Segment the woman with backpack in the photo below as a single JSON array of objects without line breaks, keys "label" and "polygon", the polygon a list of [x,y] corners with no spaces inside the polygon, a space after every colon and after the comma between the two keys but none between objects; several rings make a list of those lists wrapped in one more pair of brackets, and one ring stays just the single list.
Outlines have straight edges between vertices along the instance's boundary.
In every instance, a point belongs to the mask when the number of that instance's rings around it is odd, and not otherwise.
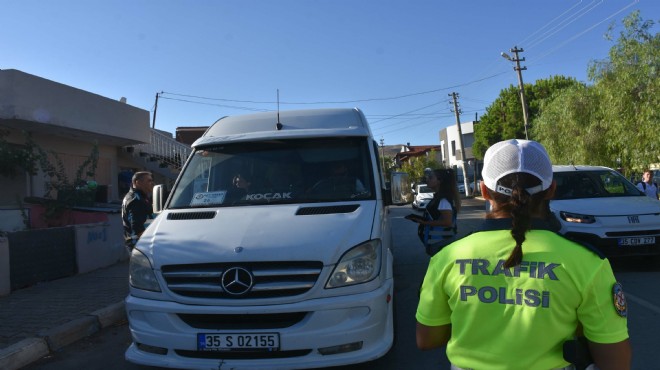
[{"label": "woman with backpack", "polygon": [[439,248],[431,248],[433,241],[428,239],[430,234],[434,234],[441,239],[448,239],[453,237],[457,234],[456,218],[461,206],[461,202],[456,183],[456,179],[453,170],[449,169],[436,169],[426,172],[426,185],[435,191],[433,198],[425,208],[423,217],[410,217],[409,219],[419,224],[418,229],[418,234],[421,240],[424,244],[429,255],[435,254]]},{"label": "woman with backpack", "polygon": [[461,202],[457,187],[453,170],[449,169],[436,169],[429,172],[426,177],[427,186],[434,190],[434,197],[428,204],[425,210],[425,220],[420,221],[420,225],[437,226],[448,228],[455,228],[455,216],[459,211],[461,206]]}]

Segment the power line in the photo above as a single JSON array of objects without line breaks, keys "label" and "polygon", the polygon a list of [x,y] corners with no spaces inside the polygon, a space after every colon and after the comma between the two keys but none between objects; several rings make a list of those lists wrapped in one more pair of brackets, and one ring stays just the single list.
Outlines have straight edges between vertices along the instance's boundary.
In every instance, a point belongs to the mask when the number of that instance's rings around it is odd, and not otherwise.
[{"label": "power line", "polygon": [[568,13],[573,9],[578,6],[582,3],[582,0],[579,1],[579,2],[568,9],[562,13],[558,16],[554,18],[536,31],[527,36],[526,38],[516,44],[520,45],[523,45],[527,43],[527,42],[530,38],[538,33],[563,16]]},{"label": "power line", "polygon": [[450,116],[450,114],[449,113],[444,115],[435,117],[417,117],[406,119],[402,121],[392,123],[388,125],[380,126],[376,129],[383,129],[391,127],[396,126],[409,122],[429,118],[432,120],[436,120]]},{"label": "power line", "polygon": [[391,117],[381,119],[374,122],[371,122],[372,125],[376,123],[391,119],[407,114],[413,113],[423,109],[424,109],[440,104],[438,103],[434,103],[429,105],[416,109],[403,113],[391,116]]},{"label": "power line", "polygon": [[[414,122],[408,125],[402,126],[392,130],[383,132],[379,131],[387,128],[400,125],[404,123],[412,121],[412,119],[401,122],[398,122],[394,124],[383,126],[376,128],[372,128],[375,134],[377,132],[381,135],[399,131],[406,129],[413,128],[420,128],[422,125],[433,122],[437,122],[438,118],[449,118],[454,116],[453,111],[441,117],[436,118],[432,118],[421,122]],[[465,111],[465,113],[473,113],[478,112],[477,110],[473,111],[471,110],[469,111]]]},{"label": "power line", "polygon": [[[384,135],[399,131],[413,127],[413,124],[405,126],[399,128],[384,132],[381,132],[377,135],[376,136],[380,135]],[[421,126],[428,123],[435,122],[435,119],[429,119],[431,120],[424,121],[420,123],[414,123],[415,127],[419,128]]]},{"label": "power line", "polygon": [[[526,48],[530,49],[541,43],[550,37],[563,29],[591,11],[601,4],[602,4],[603,0],[600,1],[600,2],[594,5],[589,8],[583,8],[577,13],[568,18],[544,33],[539,40],[530,42],[530,45]],[[595,0],[591,3],[586,5],[589,6],[595,2]]]},{"label": "power line", "polygon": [[[527,44],[528,50],[540,44],[541,42],[546,40],[550,36],[559,31],[554,32],[549,36],[548,33],[565,23],[569,20],[579,15],[580,17],[594,9],[594,8],[600,4],[592,5],[599,0],[593,0],[588,4],[586,4],[583,8],[576,10],[580,5],[584,1],[580,0],[578,3],[572,6],[535,31],[533,32],[517,44]],[[547,53],[543,55],[544,57],[578,37],[574,37],[569,40],[552,49]],[[493,66],[500,65],[497,61],[490,64],[489,70],[495,70]],[[577,10],[577,14],[570,14]],[[567,14],[568,18],[562,20]],[[566,26],[559,28],[562,29]],[[635,0],[637,3],[639,0]],[[531,59],[534,61],[537,59]]]},{"label": "power line", "polygon": [[[466,86],[496,77],[507,72],[501,72],[496,74],[457,85],[419,92],[390,97],[381,97],[360,99],[339,101],[327,101],[305,102],[286,102],[280,101],[280,104],[293,105],[309,105],[332,104],[343,104],[376,101],[395,100],[415,96],[435,93],[445,90],[453,89]],[[164,92],[161,94],[166,94],[203,100],[211,100],[237,103],[260,104],[276,104],[276,101],[265,101],[243,100],[220,98],[215,98],[169,92]],[[183,102],[188,100],[179,99]],[[169,98],[173,100],[178,100],[173,98]]]},{"label": "power line", "polygon": [[[582,0],[580,0],[579,3],[573,6],[559,15],[542,27],[535,31],[523,40],[524,41],[517,44],[523,44],[531,37],[536,34],[540,32],[545,28],[564,15],[568,13],[582,2]],[[488,72],[483,72],[488,74],[490,70],[500,69],[499,65],[501,65],[495,56],[493,60],[487,68],[484,69]],[[504,74],[508,72],[500,72],[500,74]]]},{"label": "power line", "polygon": [[[414,118],[439,118],[443,116],[438,112],[432,112],[430,113],[405,114],[400,116],[398,116],[394,119],[401,117],[401,119]],[[368,118],[383,118],[383,117],[387,118],[393,116],[390,114],[366,114],[367,119]]]},{"label": "power line", "polygon": [[164,99],[183,102],[202,105],[214,106],[233,109],[253,111],[258,112],[262,112],[271,111],[273,110],[244,107],[219,104],[217,104],[207,103],[195,101],[190,100],[165,97],[161,95],[159,99]]},{"label": "power line", "polygon": [[[558,24],[541,33],[537,38],[533,39],[532,47],[538,45],[569,25],[593,10],[601,4],[602,0],[598,3],[594,0],[581,9]],[[579,33],[574,35],[553,47],[539,57],[533,59],[535,62],[544,58],[549,55],[588,32],[592,30],[599,25],[608,20],[639,2],[639,0],[634,0],[633,2],[623,7]],[[540,32],[554,22],[575,9],[581,2],[573,6],[533,33],[524,40],[526,40]],[[380,133],[380,135],[388,134],[410,128],[414,125],[411,124],[388,131]],[[431,119],[421,123],[414,123],[418,127],[428,122],[432,122],[436,119]],[[380,129],[397,125],[411,121],[411,119],[393,125],[383,126]],[[498,76],[508,72],[503,72],[484,78],[483,80]],[[390,118],[391,119],[407,115],[404,113]],[[483,101],[473,100],[480,103],[489,103]],[[481,109],[474,112],[482,111],[485,109]],[[476,82],[483,79],[473,81]]]},{"label": "power line", "polygon": [[540,60],[553,53],[557,50],[585,34],[589,32],[604,22],[610,19],[619,14],[628,8],[634,5],[640,1],[638,0],[634,0],[633,2],[621,8],[607,17],[596,23],[579,33],[571,37],[555,47],[546,52],[533,61]]}]

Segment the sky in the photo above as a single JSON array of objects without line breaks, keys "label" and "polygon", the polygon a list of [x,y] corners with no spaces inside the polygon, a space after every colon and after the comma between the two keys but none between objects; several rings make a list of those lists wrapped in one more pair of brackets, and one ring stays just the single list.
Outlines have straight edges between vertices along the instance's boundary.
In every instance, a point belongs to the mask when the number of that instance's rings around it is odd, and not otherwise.
[{"label": "sky", "polygon": [[[450,93],[457,93],[461,123],[478,119],[495,100],[502,89],[519,85],[513,62],[504,59],[499,53],[522,47],[522,76],[525,84],[561,74],[588,83],[588,63],[605,59],[622,29],[621,19],[638,9],[643,20],[660,21],[660,0],[649,0],[329,0],[0,0],[2,24],[0,31],[0,69],[15,69],[113,99],[125,97],[130,105],[150,111],[150,125],[173,134],[178,126],[209,126],[222,117],[264,111],[357,106],[364,112],[376,140],[383,144],[440,145],[438,131],[457,122]],[[614,41],[603,37],[612,24]]]}]

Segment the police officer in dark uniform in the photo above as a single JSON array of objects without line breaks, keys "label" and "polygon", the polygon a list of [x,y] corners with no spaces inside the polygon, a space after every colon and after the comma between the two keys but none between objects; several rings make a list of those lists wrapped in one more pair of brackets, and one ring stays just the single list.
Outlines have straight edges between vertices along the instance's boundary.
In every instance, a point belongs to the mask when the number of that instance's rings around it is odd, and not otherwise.
[{"label": "police officer in dark uniform", "polygon": [[153,178],[151,172],[141,171],[134,174],[132,178],[132,184],[131,188],[124,198],[122,204],[122,219],[124,231],[124,236],[126,245],[130,251],[134,247],[142,233],[144,232],[147,219],[153,218],[153,211],[150,196],[154,186]]}]

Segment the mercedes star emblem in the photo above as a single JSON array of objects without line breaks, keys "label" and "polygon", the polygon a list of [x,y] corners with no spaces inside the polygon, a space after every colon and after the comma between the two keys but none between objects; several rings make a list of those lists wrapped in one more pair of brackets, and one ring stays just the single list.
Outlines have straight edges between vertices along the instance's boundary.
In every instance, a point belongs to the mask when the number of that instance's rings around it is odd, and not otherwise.
[{"label": "mercedes star emblem", "polygon": [[229,294],[236,296],[246,294],[252,287],[254,283],[252,274],[247,269],[240,267],[233,267],[226,270],[222,275],[221,280],[221,284],[224,290]]}]

